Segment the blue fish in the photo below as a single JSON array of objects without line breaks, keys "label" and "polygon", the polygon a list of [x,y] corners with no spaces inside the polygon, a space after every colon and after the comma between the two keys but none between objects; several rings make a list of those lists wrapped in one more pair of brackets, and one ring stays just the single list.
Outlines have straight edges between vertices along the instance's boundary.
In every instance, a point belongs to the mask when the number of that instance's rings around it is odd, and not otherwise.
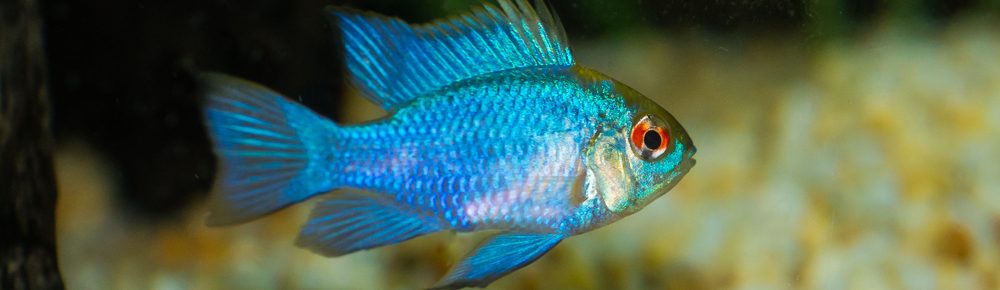
[{"label": "blue fish", "polygon": [[219,163],[207,225],[240,224],[326,192],[302,228],[296,244],[326,256],[338,256],[401,242],[437,231],[499,231],[455,265],[439,282],[435,288],[481,287],[536,260],[567,237],[584,233],[632,214],[673,188],[695,163],[692,157],[696,150],[681,124],[666,110],[634,90],[608,76],[576,64],[559,20],[542,2],[532,6],[523,0],[498,0],[497,5],[485,4],[465,14],[415,26],[398,19],[344,8],[327,9],[343,36],[347,68],[352,80],[365,96],[390,113],[381,119],[361,124],[347,125],[335,123],[261,85],[219,74],[207,74],[205,117]]}]

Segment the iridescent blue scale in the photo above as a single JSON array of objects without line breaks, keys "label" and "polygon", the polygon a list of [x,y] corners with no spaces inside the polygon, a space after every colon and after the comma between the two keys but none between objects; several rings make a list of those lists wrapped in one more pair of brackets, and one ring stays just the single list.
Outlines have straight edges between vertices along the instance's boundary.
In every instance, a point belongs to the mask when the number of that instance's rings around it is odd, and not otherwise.
[{"label": "iridescent blue scale", "polygon": [[[584,92],[576,82],[565,76],[565,91],[548,90],[548,85],[533,89],[524,84],[515,92],[526,95],[503,94],[483,89],[517,76],[530,75],[552,79],[556,73],[569,75],[572,71],[547,69],[542,73],[502,73],[471,81],[466,86],[452,86],[447,90],[438,91],[436,96],[423,97],[398,111],[390,118],[362,126],[341,128],[352,136],[369,136],[373,132],[385,132],[381,140],[357,139],[343,147],[330,147],[334,162],[330,167],[334,170],[345,168],[356,170],[339,173],[347,175],[356,174],[374,178],[360,179],[375,181],[370,184],[348,182],[341,186],[369,189],[387,194],[406,195],[467,195],[474,202],[490,198],[489,193],[506,194],[535,181],[526,180],[527,169],[533,164],[561,162],[566,163],[554,165],[563,172],[542,172],[547,176],[562,179],[575,177],[580,171],[571,165],[580,159],[579,153],[586,143],[593,128],[588,122],[597,115],[596,106],[587,105],[572,109],[581,115],[550,115],[546,113],[560,108]],[[491,174],[495,175],[486,187],[456,191],[443,183],[450,179],[460,183],[475,182]],[[551,187],[552,192],[534,192],[546,200],[568,199],[570,195],[564,187]],[[393,180],[410,180],[418,185],[404,192],[391,185]],[[446,126],[431,120],[469,120],[480,118],[475,127],[472,122],[461,122],[456,126]],[[441,127],[440,135],[410,134],[426,127]],[[535,156],[549,156],[548,152],[565,152],[563,159],[547,160],[536,160]],[[531,208],[530,204],[497,204],[489,206],[503,206],[500,210],[510,212],[512,208]],[[454,209],[425,206],[424,201],[416,204],[431,212],[454,210],[461,214],[463,208]],[[468,108],[488,107],[491,118],[482,118]],[[452,118],[420,118],[425,122],[416,122],[417,116],[436,116],[448,111]],[[516,228],[520,225],[500,223],[495,220],[482,220],[496,226]],[[535,127],[520,126],[519,122],[532,117]],[[477,137],[485,131],[494,133],[501,137],[487,138]],[[407,164],[419,165],[420,170],[405,170]],[[412,150],[403,154],[386,153],[392,150]],[[504,102],[511,98],[521,98],[521,102]],[[413,159],[399,160],[398,156],[407,156]],[[498,217],[498,220],[509,221],[510,217]],[[562,212],[569,215],[568,206]],[[459,151],[462,155],[450,154]],[[479,96],[474,92],[485,92]]]}]

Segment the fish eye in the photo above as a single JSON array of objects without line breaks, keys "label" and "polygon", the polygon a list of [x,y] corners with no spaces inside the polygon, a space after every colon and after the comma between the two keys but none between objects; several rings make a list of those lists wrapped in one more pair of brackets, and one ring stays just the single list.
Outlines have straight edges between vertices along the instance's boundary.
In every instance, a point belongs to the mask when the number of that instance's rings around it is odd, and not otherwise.
[{"label": "fish eye", "polygon": [[662,142],[662,138],[659,132],[655,130],[647,130],[644,135],[643,139],[643,143],[644,147],[651,148],[659,148]]},{"label": "fish eye", "polygon": [[647,115],[640,119],[633,127],[631,133],[631,142],[633,149],[638,154],[645,160],[653,160],[663,155],[667,148],[669,143],[669,135],[666,128],[660,125],[660,123],[655,121],[651,116]]}]

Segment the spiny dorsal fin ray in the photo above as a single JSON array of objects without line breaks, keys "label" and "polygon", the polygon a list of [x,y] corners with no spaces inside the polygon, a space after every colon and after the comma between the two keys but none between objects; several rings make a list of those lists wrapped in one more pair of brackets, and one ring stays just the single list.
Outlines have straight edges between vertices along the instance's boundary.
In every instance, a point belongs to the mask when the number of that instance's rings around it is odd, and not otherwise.
[{"label": "spiny dorsal fin ray", "polygon": [[498,71],[535,66],[570,66],[574,64],[564,31],[557,18],[543,3],[536,3],[538,11],[524,0],[498,0],[499,8],[486,3],[470,12],[425,24],[412,26],[397,18],[335,7],[330,9],[341,30],[345,46],[346,64],[354,82],[368,98],[390,112],[416,97],[461,80]]}]

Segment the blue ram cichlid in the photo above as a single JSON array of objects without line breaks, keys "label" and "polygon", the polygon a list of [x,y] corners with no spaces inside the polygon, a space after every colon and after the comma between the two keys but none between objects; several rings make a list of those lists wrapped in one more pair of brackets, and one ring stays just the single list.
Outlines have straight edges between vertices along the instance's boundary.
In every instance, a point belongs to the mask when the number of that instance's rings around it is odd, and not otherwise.
[{"label": "blue ram cichlid", "polygon": [[399,19],[341,8],[328,10],[343,33],[347,67],[353,81],[367,97],[390,113],[384,118],[363,124],[341,126],[260,85],[221,75],[207,75],[206,118],[220,164],[208,225],[223,225],[247,221],[323,193],[338,190],[316,205],[296,244],[331,257],[400,242],[429,233],[445,230],[461,231],[500,230],[450,270],[436,287],[485,286],[510,272],[531,263],[567,237],[593,230],[637,211],[672,188],[693,165],[695,149],[684,129],[666,110],[629,87],[574,62],[562,26],[546,6],[499,0],[499,7],[487,4],[466,14],[421,25],[409,25]]}]

